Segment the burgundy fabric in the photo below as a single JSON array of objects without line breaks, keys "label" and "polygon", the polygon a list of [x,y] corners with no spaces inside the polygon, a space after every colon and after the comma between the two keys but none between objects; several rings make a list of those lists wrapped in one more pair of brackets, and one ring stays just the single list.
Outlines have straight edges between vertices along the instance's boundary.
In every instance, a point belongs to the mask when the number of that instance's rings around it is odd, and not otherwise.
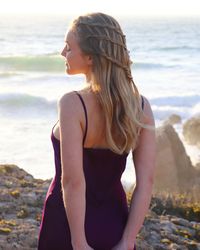
[{"label": "burgundy fabric", "polygon": [[[118,243],[122,236],[123,231],[127,221],[128,215],[128,207],[125,192],[121,183],[121,176],[125,169],[127,154],[120,155],[113,152],[109,149],[91,148],[83,148],[83,165],[86,183],[86,204],[85,229],[86,237],[89,245],[96,250],[110,250]],[[47,193],[43,210],[42,218],[39,237],[38,250],[72,250],[70,232],[65,210],[62,197],[61,182],[61,169],[60,146],[60,141],[54,136],[52,128],[51,139],[54,150],[55,168],[55,176],[51,183]],[[83,105],[86,122],[87,124],[87,111],[84,103],[82,97],[78,95]],[[84,136],[83,145],[87,132],[87,128]]]}]

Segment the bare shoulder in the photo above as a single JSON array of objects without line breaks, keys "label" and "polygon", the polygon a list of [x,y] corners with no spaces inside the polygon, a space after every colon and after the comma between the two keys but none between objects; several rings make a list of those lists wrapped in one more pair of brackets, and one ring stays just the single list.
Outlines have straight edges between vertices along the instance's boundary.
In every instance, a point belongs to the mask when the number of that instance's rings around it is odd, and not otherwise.
[{"label": "bare shoulder", "polygon": [[81,110],[80,107],[79,102],[80,102],[77,97],[77,94],[73,91],[66,93],[62,96],[61,97],[58,101],[58,109],[62,114],[63,115],[69,113],[75,115],[79,115]]},{"label": "bare shoulder", "polygon": [[72,103],[73,105],[75,101],[77,104],[77,99],[79,102],[79,98],[77,98],[77,94],[75,92],[79,93],[83,98],[84,96],[84,99],[88,99],[92,96],[91,93],[90,89],[85,87],[85,88],[75,91],[68,92],[66,93],[62,96],[61,97],[58,101],[58,106],[67,104]]},{"label": "bare shoulder", "polygon": [[154,120],[154,116],[152,110],[149,100],[144,96],[142,96],[143,98],[144,103],[143,114],[144,114],[143,118],[143,122],[146,124],[153,125],[155,124]]},{"label": "bare shoulder", "polygon": [[62,108],[64,106],[65,108],[67,103],[67,105],[72,104],[74,104],[72,103],[76,101],[76,100],[74,91],[70,91],[72,92],[68,92],[62,95],[60,99],[58,101],[58,107]]}]

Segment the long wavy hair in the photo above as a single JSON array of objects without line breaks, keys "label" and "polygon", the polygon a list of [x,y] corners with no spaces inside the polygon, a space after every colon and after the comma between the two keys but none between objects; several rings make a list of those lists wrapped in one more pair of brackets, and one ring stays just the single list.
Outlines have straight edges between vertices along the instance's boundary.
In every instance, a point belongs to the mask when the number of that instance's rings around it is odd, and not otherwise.
[{"label": "long wavy hair", "polygon": [[131,62],[126,44],[126,39],[118,22],[111,16],[101,13],[94,13],[80,16],[72,22],[70,29],[77,35],[79,45],[83,53],[92,56],[92,71],[91,88],[98,98],[104,113],[106,125],[106,141],[112,151],[120,154],[127,153],[136,147],[140,130],[142,126],[141,119],[143,113],[141,106],[141,98],[137,88],[133,80],[131,72]]}]

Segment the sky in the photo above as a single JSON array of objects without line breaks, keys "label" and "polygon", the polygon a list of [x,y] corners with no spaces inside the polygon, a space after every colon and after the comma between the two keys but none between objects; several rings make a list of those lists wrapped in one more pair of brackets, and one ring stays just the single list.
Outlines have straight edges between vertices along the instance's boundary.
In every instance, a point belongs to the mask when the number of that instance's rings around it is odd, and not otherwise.
[{"label": "sky", "polygon": [[67,15],[80,14],[97,11],[104,12],[108,14],[126,15],[135,16],[200,16],[200,0],[134,0],[100,0],[102,1],[94,0],[29,0],[0,0],[0,15],[9,13],[13,14],[65,14]]}]

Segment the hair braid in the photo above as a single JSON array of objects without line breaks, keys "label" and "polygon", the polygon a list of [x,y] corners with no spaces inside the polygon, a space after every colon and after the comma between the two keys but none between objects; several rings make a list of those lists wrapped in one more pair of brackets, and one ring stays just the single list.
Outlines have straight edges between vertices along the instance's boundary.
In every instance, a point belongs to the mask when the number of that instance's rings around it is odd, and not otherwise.
[{"label": "hair braid", "polygon": [[114,30],[115,32],[125,37],[125,36],[120,29],[111,25],[105,24],[96,23],[92,23],[81,21],[77,24],[82,25],[84,25],[93,27],[97,27]]},{"label": "hair braid", "polygon": [[118,42],[106,36],[93,35],[89,35],[84,39],[95,38],[98,40],[105,40],[117,45],[120,46],[126,50],[127,50],[126,44],[125,46],[124,43]]},{"label": "hair braid", "polygon": [[140,120],[142,113],[140,102],[140,98],[138,90],[133,80],[130,66],[132,62],[131,62],[126,44],[126,38],[116,20],[110,16],[100,13],[94,13],[85,16],[81,16],[73,22],[71,29],[77,34],[79,45],[83,53],[91,55],[93,60],[91,87],[97,96],[104,112],[106,124],[106,140],[108,144],[113,151],[121,154],[135,148],[137,141],[139,128],[142,126]]}]

